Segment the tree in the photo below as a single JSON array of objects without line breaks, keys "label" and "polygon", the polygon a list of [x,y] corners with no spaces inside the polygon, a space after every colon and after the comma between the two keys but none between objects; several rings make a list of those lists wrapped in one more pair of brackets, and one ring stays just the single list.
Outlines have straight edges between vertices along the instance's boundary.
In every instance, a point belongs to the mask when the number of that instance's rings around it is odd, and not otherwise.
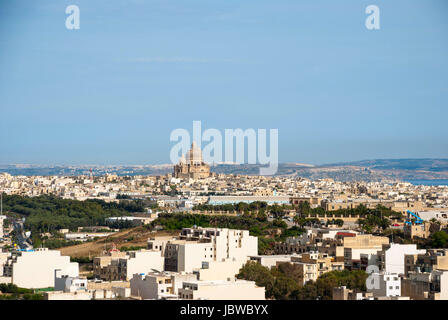
[{"label": "tree", "polygon": [[440,232],[436,232],[431,236],[432,242],[432,247],[435,248],[445,248],[448,242],[448,233],[447,233],[444,231],[438,231]]},{"label": "tree", "polygon": [[299,204],[298,209],[300,214],[303,215],[307,215],[309,214],[311,209],[308,201],[301,201]]},{"label": "tree", "polygon": [[268,268],[261,265],[255,262],[248,262],[241,268],[237,276],[238,279],[243,279],[251,281],[255,281],[257,286],[265,287],[266,293],[266,298],[271,297],[273,293],[272,291],[275,283],[275,279]]}]

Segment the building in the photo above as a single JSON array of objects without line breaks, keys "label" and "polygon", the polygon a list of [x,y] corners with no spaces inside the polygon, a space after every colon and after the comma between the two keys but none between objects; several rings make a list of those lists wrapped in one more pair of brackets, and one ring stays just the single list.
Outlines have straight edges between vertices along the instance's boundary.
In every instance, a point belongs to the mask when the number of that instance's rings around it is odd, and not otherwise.
[{"label": "building", "polygon": [[428,238],[430,234],[430,223],[426,222],[422,222],[424,223],[416,224],[405,224],[403,229],[404,235],[411,238],[411,239],[416,237],[421,238]]},{"label": "building", "polygon": [[248,230],[237,230],[221,228],[183,228],[178,239],[161,241],[156,239],[150,239],[148,242],[148,248],[160,248],[162,254],[165,258],[165,263],[164,270],[175,272],[191,272],[201,269],[204,262],[232,260],[238,261],[242,266],[248,259],[248,257],[258,254],[258,237],[250,236]]},{"label": "building", "polygon": [[448,300],[448,271],[442,270],[434,270],[430,272],[410,272],[408,277],[402,280],[402,295],[410,297],[413,300]]},{"label": "building", "polygon": [[424,252],[426,253],[416,254],[405,254],[405,275],[408,276],[410,272],[431,272],[434,270],[443,270],[448,271],[448,249],[429,249]]},{"label": "building", "polygon": [[56,291],[47,291],[43,293],[44,297],[44,300],[91,300],[92,298],[92,294],[87,291],[76,291],[72,292]]},{"label": "building", "polygon": [[201,149],[197,146],[195,142],[193,141],[191,148],[187,153],[186,160],[183,154],[178,164],[174,166],[174,175],[176,178],[189,179],[197,179],[208,178],[210,175],[210,166],[202,161],[202,153]]},{"label": "building", "polygon": [[87,290],[88,282],[86,278],[73,277],[68,275],[64,275],[61,270],[55,270],[55,280],[54,291],[44,292],[44,299],[49,300],[91,300],[93,295]]},{"label": "building", "polygon": [[3,215],[0,215],[0,238],[3,238],[4,236],[3,227],[4,221],[7,217]]},{"label": "building", "polygon": [[340,286],[342,287],[335,287],[333,288],[333,292],[332,299],[335,300],[374,300],[373,294],[369,292],[359,292],[355,290],[351,289],[349,289],[345,286]]},{"label": "building", "polygon": [[291,262],[291,257],[296,255],[255,255],[257,256],[252,256],[249,258],[250,260],[258,263],[267,268],[271,269],[271,268],[276,266],[278,262]]},{"label": "building", "polygon": [[240,203],[240,202],[244,203],[261,202],[265,202],[269,205],[277,204],[281,205],[284,204],[288,205],[290,202],[290,198],[287,196],[210,196],[209,199],[208,204],[213,205],[236,204]]},{"label": "building", "polygon": [[378,265],[378,251],[382,250],[383,245],[388,245],[390,240],[386,237],[374,236],[370,234],[366,234],[364,235],[358,235],[355,237],[344,237],[343,240],[344,254],[344,258],[345,268],[351,270],[364,270],[370,265]]},{"label": "building", "polygon": [[93,239],[101,237],[106,237],[113,234],[112,232],[94,232],[90,233],[84,232],[69,232],[64,234],[65,241],[66,240],[86,241],[90,240],[88,239]]},{"label": "building", "polygon": [[56,269],[58,270],[55,270],[54,290],[56,291],[73,292],[77,291],[84,290],[86,291],[88,286],[88,282],[86,278],[83,278],[75,277],[63,274],[63,273],[60,269]]},{"label": "building", "polygon": [[79,274],[79,267],[77,262],[70,262],[70,256],[61,256],[59,250],[49,250],[46,248],[37,248],[39,249],[24,251],[16,251],[9,257],[4,266],[4,277],[11,277],[11,283],[23,288],[47,288],[55,286],[55,271],[60,270],[62,274],[73,277],[77,277]]},{"label": "building", "polygon": [[182,287],[179,291],[179,298],[187,300],[261,300],[265,300],[265,288],[256,286],[255,281],[238,280],[233,281],[196,281],[184,282]]},{"label": "building", "polygon": [[147,274],[134,274],[130,281],[131,296],[140,298],[145,300],[148,299],[154,299],[158,300],[163,299],[178,299],[178,291],[183,285],[184,281],[197,281],[197,275],[195,274],[164,272],[152,272]]},{"label": "building", "polygon": [[99,279],[110,281],[122,280],[126,281],[132,278],[134,274],[150,272],[154,270],[158,271],[162,271],[164,267],[164,258],[162,256],[160,251],[152,250],[138,250],[140,251],[118,252],[111,252],[107,255],[94,258],[93,262],[94,276]]},{"label": "building", "polygon": [[387,273],[394,273],[402,275],[406,274],[405,273],[405,255],[414,255],[425,254],[427,250],[421,250],[417,249],[417,245],[413,244],[397,244],[391,243],[389,246],[385,245],[382,251],[378,252],[379,262],[379,269]]},{"label": "building", "polygon": [[202,281],[223,280],[230,280],[234,279],[239,272],[246,260],[238,259],[226,259],[221,261],[204,261],[200,270],[195,271],[198,275],[198,279]]},{"label": "building", "polygon": [[370,290],[368,286],[368,292],[372,293],[374,297],[401,297],[401,279],[398,274],[394,273],[373,273],[370,275],[370,279],[373,279],[372,288]]},{"label": "building", "polygon": [[294,266],[294,272],[295,276],[301,279],[302,283],[305,284],[310,281],[315,281],[322,275],[328,272],[339,270],[340,271],[344,269],[344,261],[337,261],[335,257],[331,257],[326,254],[321,253],[317,252],[308,252],[300,255],[296,255],[290,256],[291,262],[283,262],[281,261],[277,262],[277,267],[281,268],[283,265],[288,264]]}]

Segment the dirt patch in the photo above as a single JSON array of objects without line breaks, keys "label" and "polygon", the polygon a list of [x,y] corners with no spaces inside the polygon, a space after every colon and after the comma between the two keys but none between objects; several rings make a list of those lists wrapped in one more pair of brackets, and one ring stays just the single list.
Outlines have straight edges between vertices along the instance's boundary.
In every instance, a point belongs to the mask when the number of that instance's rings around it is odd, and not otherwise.
[{"label": "dirt patch", "polygon": [[166,231],[152,232],[143,227],[137,227],[135,228],[128,229],[116,233],[107,237],[104,237],[92,242],[88,242],[77,245],[65,247],[58,249],[62,255],[74,257],[87,257],[92,258],[99,255],[104,251],[112,248],[114,243],[118,249],[125,247],[130,247],[137,246],[146,248],[147,244],[148,238],[153,237],[161,237],[174,236],[178,235],[178,231]]}]

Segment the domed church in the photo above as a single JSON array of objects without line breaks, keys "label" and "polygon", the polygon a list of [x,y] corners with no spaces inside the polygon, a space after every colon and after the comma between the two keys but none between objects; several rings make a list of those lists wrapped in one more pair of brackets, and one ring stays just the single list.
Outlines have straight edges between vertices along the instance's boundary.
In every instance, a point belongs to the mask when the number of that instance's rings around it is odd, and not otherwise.
[{"label": "domed church", "polygon": [[195,142],[193,141],[191,148],[186,155],[186,160],[183,154],[178,164],[174,166],[174,176],[177,178],[181,178],[185,179],[188,178],[197,179],[206,178],[210,176],[210,166],[203,162],[201,149],[197,146]]}]

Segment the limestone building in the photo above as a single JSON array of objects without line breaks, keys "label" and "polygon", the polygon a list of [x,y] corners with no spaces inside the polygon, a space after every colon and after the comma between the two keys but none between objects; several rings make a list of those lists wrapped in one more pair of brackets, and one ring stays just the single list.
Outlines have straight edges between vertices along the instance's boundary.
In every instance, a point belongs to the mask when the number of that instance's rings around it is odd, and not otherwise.
[{"label": "limestone building", "polygon": [[203,162],[201,149],[193,141],[191,148],[187,153],[186,158],[183,154],[178,164],[174,166],[174,176],[177,178],[189,179],[187,178],[197,179],[206,178],[210,176],[210,166],[204,162]]},{"label": "limestone building", "polygon": [[[201,269],[206,262],[211,262],[215,261],[220,262],[229,261],[233,261],[241,266],[249,259],[249,256],[253,256],[258,254],[258,237],[250,236],[248,230],[237,230],[222,228],[206,228],[196,227],[194,228],[184,228],[177,239],[166,240],[150,239],[148,242],[148,248],[155,250],[160,250],[162,255],[165,259],[164,271],[177,272],[190,272]],[[204,278],[206,273],[204,271]]]},{"label": "limestone building", "polygon": [[56,250],[49,250],[46,248],[38,248],[34,250],[13,252],[4,265],[4,277],[11,277],[11,282],[21,288],[35,288],[33,289],[54,287],[55,283],[55,270],[59,269],[64,274],[71,277],[77,277],[79,274],[79,267],[77,262],[70,262],[70,256],[61,256],[60,251]]}]

